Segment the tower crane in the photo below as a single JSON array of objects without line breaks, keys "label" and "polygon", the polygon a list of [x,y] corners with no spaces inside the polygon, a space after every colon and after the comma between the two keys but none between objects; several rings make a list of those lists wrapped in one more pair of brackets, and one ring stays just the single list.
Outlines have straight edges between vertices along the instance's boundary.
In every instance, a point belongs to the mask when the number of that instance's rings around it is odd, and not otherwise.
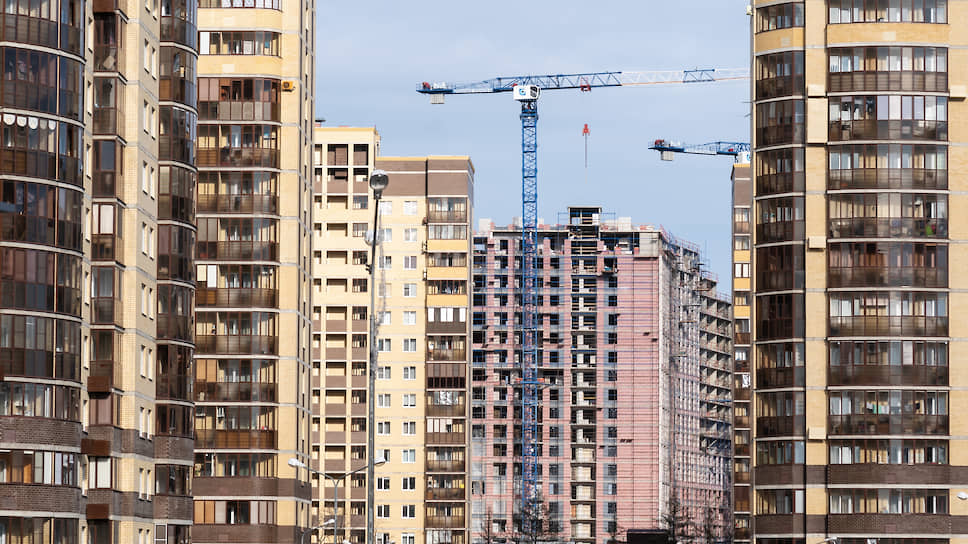
[{"label": "tower crane", "polygon": [[686,144],[657,138],[649,149],[659,151],[661,159],[665,161],[672,161],[675,153],[707,155],[733,156],[738,163],[749,159],[751,148],[750,143],[740,142],[728,142],[720,141],[701,144]]},{"label": "tower crane", "polygon": [[511,92],[514,100],[520,103],[520,117],[522,125],[522,307],[521,335],[522,347],[521,367],[522,409],[522,481],[520,501],[522,531],[528,532],[527,521],[540,516],[526,516],[536,505],[536,482],[538,466],[538,451],[535,439],[538,434],[539,391],[543,385],[538,378],[538,334],[540,327],[537,303],[536,275],[537,241],[537,142],[538,100],[542,90],[578,89],[586,93],[594,88],[670,84],[702,83],[746,79],[750,78],[748,68],[733,69],[699,69],[675,71],[625,71],[503,77],[467,83],[435,82],[418,82],[416,92],[428,95],[432,104],[443,104],[447,95],[470,94],[487,94]]}]

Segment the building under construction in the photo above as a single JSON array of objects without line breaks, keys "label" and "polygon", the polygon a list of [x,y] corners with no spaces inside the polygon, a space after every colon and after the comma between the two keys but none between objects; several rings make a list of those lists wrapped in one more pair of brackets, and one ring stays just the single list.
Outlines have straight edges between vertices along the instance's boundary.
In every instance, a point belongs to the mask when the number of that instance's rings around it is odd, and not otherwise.
[{"label": "building under construction", "polygon": [[536,540],[566,540],[580,543],[626,541],[628,530],[660,528],[714,540],[723,539],[730,521],[731,326],[729,302],[715,293],[716,279],[704,272],[699,248],[652,226],[633,226],[629,219],[610,220],[596,207],[571,207],[556,225],[538,225],[539,378],[542,382],[536,452],[543,522],[524,524],[526,532],[542,531],[542,535],[521,535],[520,478],[522,463],[520,381],[521,265],[521,226],[497,227],[484,219],[474,239],[473,266],[472,438],[471,471],[472,530],[476,543],[537,536]]}]

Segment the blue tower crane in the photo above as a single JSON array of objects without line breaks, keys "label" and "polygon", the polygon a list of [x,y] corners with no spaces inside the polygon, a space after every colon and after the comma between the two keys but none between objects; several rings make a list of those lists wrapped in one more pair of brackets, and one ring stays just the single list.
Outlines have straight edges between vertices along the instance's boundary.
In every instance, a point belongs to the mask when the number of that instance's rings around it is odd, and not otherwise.
[{"label": "blue tower crane", "polygon": [[663,139],[657,139],[649,149],[659,151],[662,160],[669,161],[673,160],[675,153],[710,155],[733,156],[737,162],[744,162],[744,159],[748,161],[751,148],[750,143],[736,142],[726,142],[720,141],[701,144],[686,144],[679,142],[668,141]]},{"label": "blue tower crane", "polygon": [[749,68],[733,69],[700,69],[676,71],[629,71],[502,77],[469,83],[425,82],[417,84],[416,92],[429,95],[432,104],[443,104],[446,95],[467,94],[485,94],[511,92],[514,100],[519,102],[522,127],[522,320],[521,328],[522,354],[521,362],[522,416],[522,480],[520,500],[522,533],[533,532],[527,525],[542,517],[543,513],[535,511],[537,501],[538,447],[537,443],[540,401],[539,392],[544,385],[538,375],[538,335],[540,324],[538,313],[536,281],[537,237],[537,142],[538,100],[542,90],[578,89],[585,92],[595,88],[647,85],[699,83],[749,79]]}]

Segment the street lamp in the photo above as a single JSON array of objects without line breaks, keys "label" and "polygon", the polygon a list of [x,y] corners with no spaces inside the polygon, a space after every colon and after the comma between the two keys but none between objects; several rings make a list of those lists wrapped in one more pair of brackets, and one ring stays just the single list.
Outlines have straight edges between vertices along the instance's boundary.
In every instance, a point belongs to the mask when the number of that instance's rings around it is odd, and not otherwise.
[{"label": "street lamp", "polygon": [[369,183],[374,195],[374,209],[373,232],[371,243],[371,257],[368,264],[370,275],[370,326],[368,376],[367,457],[369,461],[367,467],[366,544],[375,544],[374,525],[375,481],[375,400],[377,357],[377,337],[378,322],[376,314],[375,298],[376,286],[376,249],[379,242],[379,208],[380,198],[390,182],[387,173],[382,170],[375,170],[370,173]]},{"label": "street lamp", "polygon": [[[368,464],[338,476],[331,476],[325,472],[314,469],[310,467],[296,458],[289,458],[288,465],[298,469],[303,468],[313,474],[320,475],[333,482],[334,488],[333,500],[334,506],[333,517],[319,526],[306,530],[300,538],[300,544],[304,544],[303,539],[305,535],[314,531],[325,527],[331,524],[333,525],[333,544],[338,544],[338,539],[337,533],[339,528],[338,517],[338,504],[339,498],[338,491],[339,483],[343,481],[348,477],[374,465]],[[382,456],[374,460],[375,465],[381,465],[387,462]]]},{"label": "street lamp", "polygon": [[331,518],[325,522],[321,525],[306,529],[301,534],[299,540],[299,544],[305,544],[305,537],[310,534],[317,530],[322,529],[331,524],[335,524],[335,518]]}]

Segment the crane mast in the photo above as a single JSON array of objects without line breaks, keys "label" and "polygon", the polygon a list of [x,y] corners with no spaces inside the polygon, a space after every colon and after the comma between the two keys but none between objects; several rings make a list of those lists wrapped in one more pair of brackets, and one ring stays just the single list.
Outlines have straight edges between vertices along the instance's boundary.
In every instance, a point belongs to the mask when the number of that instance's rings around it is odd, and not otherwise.
[{"label": "crane mast", "polygon": [[520,103],[522,130],[522,190],[521,277],[521,347],[522,459],[520,507],[520,531],[524,534],[535,534],[543,522],[544,512],[537,511],[539,495],[537,477],[539,468],[538,425],[541,400],[539,395],[543,384],[539,378],[538,342],[540,323],[537,300],[537,205],[538,195],[537,172],[537,144],[538,98],[542,90],[578,89],[586,92],[594,88],[647,85],[699,83],[749,79],[748,68],[733,69],[701,69],[674,71],[598,72],[588,73],[501,77],[469,83],[431,82],[417,83],[417,93],[429,95],[432,104],[443,104],[445,96],[455,94],[477,94],[511,92],[514,99]]}]

